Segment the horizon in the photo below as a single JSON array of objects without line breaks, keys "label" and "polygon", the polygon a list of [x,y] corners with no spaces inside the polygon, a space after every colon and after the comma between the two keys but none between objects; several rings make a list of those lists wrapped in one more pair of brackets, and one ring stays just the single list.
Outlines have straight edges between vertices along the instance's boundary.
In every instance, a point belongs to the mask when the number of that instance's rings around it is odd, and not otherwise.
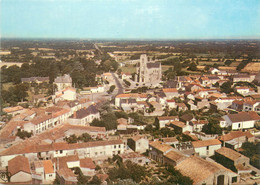
[{"label": "horizon", "polygon": [[253,40],[260,39],[260,1],[256,0],[214,0],[207,2],[200,0],[177,0],[173,1],[169,0],[163,0],[159,1],[153,0],[146,0],[142,1],[134,0],[108,0],[104,1],[98,0],[54,0],[27,0],[23,1],[15,0],[1,0],[2,15],[1,20],[1,34],[2,38],[11,39],[78,39],[105,40],[205,40],[226,39]]}]

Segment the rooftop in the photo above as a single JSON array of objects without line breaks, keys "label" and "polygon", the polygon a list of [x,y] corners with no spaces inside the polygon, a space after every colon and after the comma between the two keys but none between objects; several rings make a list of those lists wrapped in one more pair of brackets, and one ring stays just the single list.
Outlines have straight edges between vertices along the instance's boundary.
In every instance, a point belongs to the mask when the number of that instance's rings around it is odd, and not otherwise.
[{"label": "rooftop", "polygon": [[221,142],[217,139],[212,139],[208,140],[198,141],[193,141],[192,144],[194,148],[204,147],[214,145],[221,145]]},{"label": "rooftop", "polygon": [[245,157],[245,156],[229,148],[223,147],[219,149],[215,151],[215,152],[220,154],[232,160],[233,161],[234,161],[240,158],[241,157]]}]

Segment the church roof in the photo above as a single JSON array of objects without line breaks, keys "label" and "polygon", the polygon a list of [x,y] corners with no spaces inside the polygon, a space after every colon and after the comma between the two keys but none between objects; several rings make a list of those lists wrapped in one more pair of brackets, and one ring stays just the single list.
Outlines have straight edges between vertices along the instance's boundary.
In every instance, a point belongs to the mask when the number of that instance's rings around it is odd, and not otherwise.
[{"label": "church roof", "polygon": [[159,68],[160,67],[160,63],[147,63],[147,68]]}]

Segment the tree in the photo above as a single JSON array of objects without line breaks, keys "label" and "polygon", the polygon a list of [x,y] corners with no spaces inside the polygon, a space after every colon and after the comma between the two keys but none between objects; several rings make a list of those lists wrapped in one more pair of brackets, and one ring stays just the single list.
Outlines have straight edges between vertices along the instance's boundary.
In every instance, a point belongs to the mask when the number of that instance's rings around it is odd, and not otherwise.
[{"label": "tree", "polygon": [[21,131],[19,129],[16,135],[17,136],[21,138],[21,139],[30,138],[32,135],[32,133],[25,131]]},{"label": "tree", "polygon": [[109,94],[111,94],[114,90],[116,87],[117,86],[113,85],[111,86],[110,86],[109,90],[106,92]]},{"label": "tree", "polygon": [[170,178],[168,180],[169,183],[174,184],[180,184],[191,185],[193,184],[193,180],[188,177],[181,174],[180,171],[176,170],[173,166],[169,165],[171,166],[167,166],[166,168],[167,170],[170,174]]},{"label": "tree", "polygon": [[74,134],[73,134],[68,137],[64,138],[65,141],[70,144],[73,143],[77,143],[78,139],[76,135]]},{"label": "tree", "polygon": [[241,153],[246,156],[250,158],[250,163],[257,168],[260,169],[260,142],[253,143],[251,142],[246,142],[242,144],[242,148],[243,150]]},{"label": "tree", "polygon": [[88,184],[99,185],[102,183],[100,179],[95,175],[96,176],[92,176],[94,177],[88,182]]},{"label": "tree", "polygon": [[230,66],[231,65],[233,61],[230,60],[226,60],[224,64],[228,66]]},{"label": "tree", "polygon": [[195,71],[197,71],[197,65],[194,63],[196,62],[192,62],[189,66],[188,70]]},{"label": "tree", "polygon": [[231,94],[229,93],[233,92],[232,86],[232,82],[230,81],[223,83],[220,87],[221,91],[227,94]]},{"label": "tree", "polygon": [[207,120],[209,121],[209,123],[204,125],[202,128],[202,132],[206,133],[207,134],[222,134],[222,130],[219,124],[218,120],[212,119]]}]

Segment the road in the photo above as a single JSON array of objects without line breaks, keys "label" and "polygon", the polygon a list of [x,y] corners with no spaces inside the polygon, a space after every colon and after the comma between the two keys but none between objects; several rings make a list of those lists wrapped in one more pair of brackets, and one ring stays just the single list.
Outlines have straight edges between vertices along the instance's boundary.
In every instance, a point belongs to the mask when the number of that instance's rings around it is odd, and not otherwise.
[{"label": "road", "polygon": [[124,92],[124,89],[122,85],[117,76],[113,73],[111,73],[115,81],[118,91],[116,95],[121,94],[125,93]]}]

